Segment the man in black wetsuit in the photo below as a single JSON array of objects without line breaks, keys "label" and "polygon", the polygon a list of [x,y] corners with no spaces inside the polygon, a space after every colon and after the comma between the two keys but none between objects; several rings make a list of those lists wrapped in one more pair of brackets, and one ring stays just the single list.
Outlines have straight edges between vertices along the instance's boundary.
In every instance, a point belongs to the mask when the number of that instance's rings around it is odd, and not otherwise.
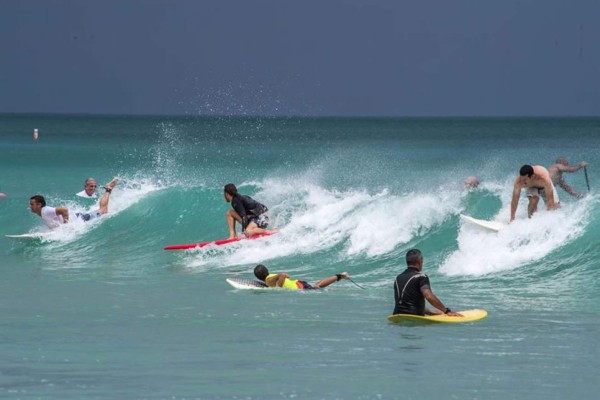
[{"label": "man in black wetsuit", "polygon": [[233,210],[228,210],[226,214],[226,218],[229,231],[229,238],[231,239],[236,237],[235,225],[236,221],[242,225],[242,232],[248,237],[258,234],[265,233],[269,222],[267,213],[268,209],[266,206],[254,200],[248,196],[238,194],[236,186],[231,183],[224,186],[224,194],[225,200],[231,204]]},{"label": "man in black wetsuit", "polygon": [[[446,314],[452,316],[462,317],[461,314],[453,312],[440,301],[431,290],[428,276],[422,272],[423,258],[421,251],[417,249],[412,249],[407,252],[406,257],[407,269],[396,277],[394,286],[395,296],[395,306],[393,314],[431,315]],[[425,298],[432,305],[439,310],[430,310],[425,307]]]}]

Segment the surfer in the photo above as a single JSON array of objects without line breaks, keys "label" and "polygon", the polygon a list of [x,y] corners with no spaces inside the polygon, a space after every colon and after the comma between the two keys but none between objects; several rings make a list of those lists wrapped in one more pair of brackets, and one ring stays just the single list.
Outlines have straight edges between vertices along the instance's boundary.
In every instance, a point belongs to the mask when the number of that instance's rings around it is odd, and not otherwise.
[{"label": "surfer", "polygon": [[[428,276],[422,272],[423,262],[423,257],[421,251],[417,249],[411,249],[406,254],[407,269],[402,273],[397,276],[394,284],[395,306],[393,314],[432,315],[446,314],[452,316],[462,317],[461,314],[453,312],[443,304],[431,290]],[[433,306],[438,310],[431,310],[425,307],[425,298]]]},{"label": "surfer", "polygon": [[226,219],[229,230],[229,239],[236,238],[236,231],[235,227],[236,221],[242,225],[242,233],[249,237],[258,234],[265,233],[269,222],[268,213],[267,215],[268,208],[264,205],[247,196],[238,194],[237,188],[232,182],[224,186],[224,196],[226,201],[231,204],[233,210],[228,210],[226,214]]},{"label": "surfer", "polygon": [[563,177],[563,172],[567,172],[572,173],[586,167],[587,163],[583,160],[579,165],[575,166],[569,165],[568,159],[565,157],[559,157],[554,164],[549,167],[548,171],[553,184],[557,184],[572,196],[573,196],[579,199],[583,197],[583,194],[576,192],[571,186],[567,184]]},{"label": "surfer", "polygon": [[560,208],[559,198],[548,171],[545,167],[537,165],[535,166],[527,165],[523,165],[520,170],[519,175],[515,180],[514,185],[511,206],[510,222],[514,221],[519,199],[521,189],[525,188],[527,196],[529,200],[528,209],[528,216],[530,217],[536,212],[540,197],[543,197],[548,210],[552,210]]},{"label": "surfer", "polygon": [[97,184],[95,179],[90,177],[85,180],[84,185],[84,190],[80,192],[79,191],[76,195],[80,197],[89,199],[93,199],[97,198],[96,189],[97,188]]},{"label": "surfer", "polygon": [[[29,206],[32,212],[41,217],[50,229],[54,229],[69,222],[69,209],[66,207],[51,207],[46,205],[46,201],[44,197],[40,195],[35,195],[30,198]],[[108,213],[108,205],[111,192],[118,182],[118,178],[115,178],[105,186],[105,192],[100,200],[98,209],[85,213],[75,213],[76,217],[84,221],[88,221]]]},{"label": "surfer", "polygon": [[266,266],[259,264],[254,268],[254,275],[268,286],[273,288],[278,287],[295,290],[307,290],[324,288],[342,279],[349,279],[349,275],[348,272],[344,272],[322,279],[311,285],[305,281],[299,280],[292,280],[287,273],[276,273],[270,274]]},{"label": "surfer", "polygon": [[476,176],[468,176],[465,180],[464,184],[467,189],[476,188],[479,186],[480,182],[477,178]]}]

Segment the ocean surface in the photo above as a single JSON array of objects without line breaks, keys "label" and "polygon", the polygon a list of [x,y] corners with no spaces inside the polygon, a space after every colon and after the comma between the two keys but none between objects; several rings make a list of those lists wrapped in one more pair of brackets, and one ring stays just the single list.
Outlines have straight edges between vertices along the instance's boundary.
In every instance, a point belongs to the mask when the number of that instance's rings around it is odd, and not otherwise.
[{"label": "ocean surface", "polygon": [[[440,118],[436,119],[238,118],[17,115],[0,115],[0,191],[8,196],[0,199],[0,398],[21,399],[593,399],[600,388],[600,196],[600,118]],[[453,310],[485,308],[489,317],[473,324],[404,326],[387,323],[393,310],[393,278],[405,269],[404,254],[413,246],[422,250],[434,293]],[[577,200],[558,188],[562,209],[550,213],[542,208],[531,220],[526,217],[527,201],[522,195],[516,221],[497,235],[460,222],[460,214],[507,223],[513,182],[522,164],[550,166],[558,156],[567,156],[572,163],[588,161],[589,194],[583,170],[564,176],[585,198]],[[164,245],[223,239],[228,235],[222,186],[227,183],[269,206],[274,237],[190,251],[163,251]],[[76,197],[87,177],[95,177],[100,186],[117,176],[122,179],[111,195],[108,216],[89,222],[66,225],[34,242],[8,240],[4,235],[44,231],[42,220],[28,209],[29,196],[43,194],[51,206],[66,205],[73,211],[95,207]],[[251,278],[256,263],[310,282],[347,270],[358,286],[345,280],[317,292],[235,290],[224,281],[229,277]],[[479,188],[467,191],[462,182],[471,174],[483,182]],[[39,129],[39,141],[32,141],[33,128]]]}]

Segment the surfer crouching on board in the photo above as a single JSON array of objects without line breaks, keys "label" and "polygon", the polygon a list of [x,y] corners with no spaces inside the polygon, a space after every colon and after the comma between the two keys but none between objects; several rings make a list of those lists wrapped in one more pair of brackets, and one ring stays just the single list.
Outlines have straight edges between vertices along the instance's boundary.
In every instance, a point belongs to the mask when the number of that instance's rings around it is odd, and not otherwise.
[{"label": "surfer crouching on board", "polygon": [[236,221],[242,225],[242,232],[248,237],[258,234],[265,233],[269,222],[268,213],[267,215],[268,208],[264,205],[247,196],[238,194],[237,188],[232,182],[224,186],[224,194],[225,200],[231,204],[233,210],[228,210],[226,214],[226,219],[229,230],[229,239],[236,238],[236,231],[235,227]]},{"label": "surfer crouching on board", "polygon": [[276,273],[270,274],[266,266],[259,264],[254,268],[254,275],[268,286],[273,288],[278,287],[295,290],[307,290],[324,288],[342,279],[349,279],[349,275],[348,272],[343,272],[320,280],[314,284],[311,285],[305,281],[299,280],[292,280],[287,273]]},{"label": "surfer crouching on board", "polygon": [[[51,207],[46,205],[46,202],[44,197],[40,195],[35,195],[30,198],[29,206],[32,212],[41,217],[50,229],[54,229],[69,222],[69,209],[66,207]],[[118,178],[115,178],[105,186],[105,192],[100,200],[98,209],[85,213],[75,213],[76,217],[84,221],[88,221],[95,218],[99,217],[104,214],[108,213],[108,205],[111,192],[118,182]]]},{"label": "surfer crouching on board", "polygon": [[518,205],[521,189],[526,189],[526,194],[529,200],[528,209],[528,217],[530,217],[536,212],[540,197],[543,197],[548,210],[552,210],[560,208],[558,195],[550,177],[548,170],[542,166],[523,165],[514,183],[511,205],[510,222],[515,219],[516,212]]},{"label": "surfer crouching on board", "polygon": [[[460,313],[453,312],[443,304],[431,290],[428,276],[422,272],[423,262],[423,257],[421,251],[417,249],[411,249],[406,254],[406,259],[407,269],[402,273],[397,276],[394,284],[395,306],[393,314],[430,315],[435,315],[446,314],[450,316],[462,317]],[[433,306],[439,310],[430,310],[425,307],[425,298]]]}]

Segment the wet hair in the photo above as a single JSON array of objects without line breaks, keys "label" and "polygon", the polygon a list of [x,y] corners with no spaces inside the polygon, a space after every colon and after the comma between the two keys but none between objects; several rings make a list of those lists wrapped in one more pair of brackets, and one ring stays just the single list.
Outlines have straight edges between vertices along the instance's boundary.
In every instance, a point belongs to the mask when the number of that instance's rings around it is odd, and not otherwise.
[{"label": "wet hair", "polygon": [[96,182],[96,180],[95,179],[90,177],[91,178],[87,178],[84,183],[84,186],[87,186],[89,182],[90,183],[92,181]]},{"label": "wet hair", "polygon": [[407,266],[412,266],[416,265],[420,262],[422,258],[422,254],[420,250],[416,249],[410,249],[406,254],[406,260]]},{"label": "wet hair", "polygon": [[31,197],[30,196],[30,200],[33,200],[42,205],[42,207],[44,207],[46,206],[46,202],[44,197],[41,195],[35,195]]},{"label": "wet hair", "polygon": [[232,196],[234,196],[238,194],[236,186],[232,183],[231,183],[224,185],[224,192]]},{"label": "wet hair", "polygon": [[530,177],[533,175],[534,171],[532,166],[530,165],[523,165],[520,170],[519,174],[521,175],[519,176],[526,176]]},{"label": "wet hair", "polygon": [[264,281],[265,281],[269,273],[268,269],[262,264],[258,264],[254,269],[254,274],[259,280]]},{"label": "wet hair", "polygon": [[556,162],[557,164],[561,164],[567,166],[569,165],[568,160],[566,157],[562,156],[558,158],[557,157]]}]

